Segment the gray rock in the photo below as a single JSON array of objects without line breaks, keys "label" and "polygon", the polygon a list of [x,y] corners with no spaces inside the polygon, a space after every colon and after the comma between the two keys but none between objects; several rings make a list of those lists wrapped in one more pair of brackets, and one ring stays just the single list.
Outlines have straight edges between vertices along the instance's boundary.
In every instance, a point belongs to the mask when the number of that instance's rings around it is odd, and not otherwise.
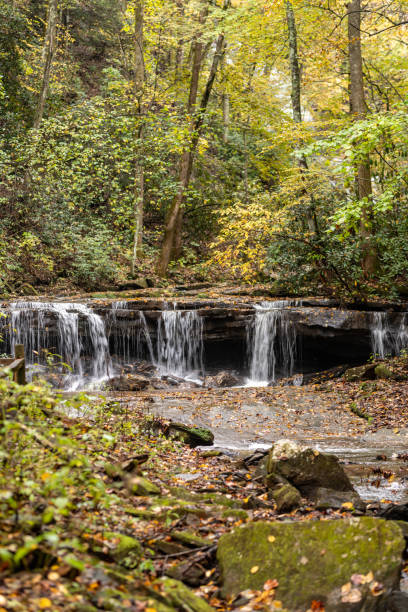
[{"label": "gray rock", "polygon": [[119,376],[112,378],[108,381],[107,386],[110,390],[117,391],[140,391],[146,388],[149,384],[150,380],[146,377],[131,375],[125,376]]},{"label": "gray rock", "polygon": [[205,377],[204,384],[207,387],[228,387],[235,386],[239,384],[239,379],[236,375],[231,372],[226,371],[222,371],[217,374],[218,375]]}]

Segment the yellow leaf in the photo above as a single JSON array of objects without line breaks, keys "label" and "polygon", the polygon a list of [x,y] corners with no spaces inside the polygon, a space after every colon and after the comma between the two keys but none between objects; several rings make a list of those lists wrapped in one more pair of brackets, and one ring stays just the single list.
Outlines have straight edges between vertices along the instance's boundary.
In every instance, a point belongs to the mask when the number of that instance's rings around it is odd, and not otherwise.
[{"label": "yellow leaf", "polygon": [[342,504],[342,508],[349,510],[351,510],[355,507],[353,507],[353,503],[351,502],[346,502]]},{"label": "yellow leaf", "polygon": [[47,598],[42,598],[38,600],[38,605],[41,610],[51,608],[52,604],[52,602]]},{"label": "yellow leaf", "polygon": [[254,566],[250,569],[250,573],[253,574],[257,573],[259,570],[259,566]]},{"label": "yellow leaf", "polygon": [[268,536],[268,540],[271,544],[272,543],[276,540],[276,537],[272,535]]}]

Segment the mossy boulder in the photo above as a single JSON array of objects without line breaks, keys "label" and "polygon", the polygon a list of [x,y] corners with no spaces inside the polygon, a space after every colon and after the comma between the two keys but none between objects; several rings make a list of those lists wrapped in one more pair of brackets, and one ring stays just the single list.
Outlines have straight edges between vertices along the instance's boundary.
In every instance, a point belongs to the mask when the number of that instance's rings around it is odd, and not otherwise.
[{"label": "mossy boulder", "polygon": [[213,445],[214,439],[214,435],[209,429],[198,427],[191,427],[181,423],[172,422],[168,426],[165,432],[165,436],[179,441],[194,448],[198,446],[209,446]]},{"label": "mossy boulder", "polygon": [[393,379],[394,375],[392,371],[384,364],[378,364],[375,368],[374,372],[377,379]]},{"label": "mossy boulder", "polygon": [[161,491],[159,487],[147,479],[138,475],[133,477],[129,478],[127,485],[129,490],[133,495],[140,496],[150,496],[159,495]]},{"label": "mossy boulder", "polygon": [[356,382],[364,380],[372,380],[376,377],[375,373],[376,363],[371,363],[360,366],[348,369],[344,375],[344,379],[348,382]]},{"label": "mossy boulder", "polygon": [[115,561],[120,565],[130,569],[134,569],[139,565],[143,552],[141,544],[134,538],[115,532],[105,532],[105,537],[110,549],[110,554]]},{"label": "mossy boulder", "polygon": [[372,612],[386,609],[383,604],[392,591],[398,587],[405,541],[399,526],[395,522],[369,517],[298,523],[272,523],[260,522],[248,524],[222,536],[219,542],[217,554],[222,580],[222,595],[227,598],[235,596],[246,589],[261,590],[268,579],[275,579],[280,583],[275,595],[289,611],[304,612],[310,608],[313,600],[323,602],[326,612]]},{"label": "mossy boulder", "polygon": [[278,513],[282,513],[289,512],[297,508],[301,505],[301,496],[299,492],[296,488],[289,484],[280,484],[270,491],[270,495],[274,500],[276,504]]},{"label": "mossy boulder", "polygon": [[154,585],[160,589],[160,593],[164,598],[166,603],[172,606],[181,612],[214,612],[214,609],[203,599],[194,594],[191,590],[180,581],[166,577],[165,577],[155,581]]}]

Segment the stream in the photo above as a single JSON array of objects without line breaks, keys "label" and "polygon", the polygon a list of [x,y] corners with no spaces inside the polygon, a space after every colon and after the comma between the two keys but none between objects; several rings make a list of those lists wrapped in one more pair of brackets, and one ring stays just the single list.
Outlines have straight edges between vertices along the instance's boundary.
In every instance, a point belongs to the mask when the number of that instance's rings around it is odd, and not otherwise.
[{"label": "stream", "polygon": [[[239,304],[235,303],[193,304],[150,300],[145,303],[134,301],[88,302],[13,302],[0,307],[5,316],[0,318],[2,345],[0,352],[13,353],[15,344],[24,344],[30,377],[45,377],[54,385],[68,392],[102,389],[112,377],[140,376],[141,366],[149,388],[139,393],[110,393],[115,397],[162,417],[209,428],[215,433],[215,447],[231,454],[269,448],[273,442],[281,438],[293,439],[341,457],[360,494],[367,501],[407,502],[406,464],[396,456],[404,454],[408,441],[408,431],[381,430],[371,433],[366,422],[339,406],[339,398],[315,386],[297,386],[305,373],[344,363],[345,346],[352,347],[348,359],[352,365],[365,362],[371,352],[379,357],[399,353],[408,346],[408,325],[405,312],[391,313],[380,311],[354,313],[324,306],[317,308],[304,307],[301,300],[275,300]],[[208,377],[226,372],[235,380],[227,389],[208,388]],[[280,379],[294,375],[291,386],[279,386]],[[379,467],[396,475],[390,480],[377,473]]]}]

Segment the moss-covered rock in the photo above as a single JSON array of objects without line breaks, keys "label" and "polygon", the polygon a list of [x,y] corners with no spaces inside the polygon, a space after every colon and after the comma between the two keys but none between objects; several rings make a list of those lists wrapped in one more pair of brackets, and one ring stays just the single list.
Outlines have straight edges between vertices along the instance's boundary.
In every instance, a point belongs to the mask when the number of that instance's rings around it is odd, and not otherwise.
[{"label": "moss-covered rock", "polygon": [[209,446],[213,445],[214,439],[214,434],[209,430],[204,428],[187,426],[181,423],[172,422],[168,426],[166,432],[167,437],[177,440],[194,448],[198,446]]},{"label": "moss-covered rock", "polygon": [[276,503],[278,513],[282,513],[289,512],[297,508],[301,505],[301,496],[299,492],[296,488],[289,484],[280,484],[274,488],[270,491],[270,495]]},{"label": "moss-covered rock", "polygon": [[[323,521],[303,523],[251,523],[221,537],[217,553],[222,579],[223,597],[231,597],[247,589],[260,590],[267,579],[275,579],[280,583],[275,596],[289,609],[303,612],[310,608],[313,600],[322,601],[325,605],[326,612],[357,611],[371,612],[383,609],[384,599],[398,586],[405,543],[400,527],[394,522],[368,517],[343,520]],[[350,608],[350,590],[358,605]],[[364,576],[360,584],[352,578],[355,573]],[[377,583],[382,583],[381,594],[375,593]]]},{"label": "moss-covered rock", "polygon": [[214,612],[214,610],[207,602],[196,595],[187,587],[182,582],[166,577],[158,580],[153,583],[160,588],[161,594],[165,597],[166,603],[171,605],[181,612]]},{"label": "moss-covered rock", "polygon": [[141,544],[134,538],[115,532],[106,532],[105,536],[110,548],[110,553],[113,559],[119,564],[129,569],[133,569],[137,567],[141,559],[143,551]]},{"label": "moss-covered rock", "polygon": [[384,364],[378,364],[375,368],[374,372],[377,379],[393,379],[394,375],[392,371]]},{"label": "moss-covered rock", "polygon": [[129,490],[133,495],[140,496],[152,496],[160,494],[160,488],[146,478],[139,476],[135,476],[130,478],[129,479],[127,485]]},{"label": "moss-covered rock", "polygon": [[171,534],[171,537],[175,540],[194,548],[198,547],[211,546],[213,541],[202,537],[190,531],[183,531],[179,532],[174,530]]},{"label": "moss-covered rock", "polygon": [[170,493],[178,499],[199,503],[213,504],[230,507],[239,507],[242,505],[240,501],[215,492],[213,493],[209,492],[205,493],[197,493],[181,487],[170,487]]},{"label": "moss-covered rock", "polygon": [[120,466],[116,464],[110,463],[109,464],[108,462],[104,464],[104,470],[107,475],[112,479],[115,480],[119,480],[123,478],[124,476],[124,472]]},{"label": "moss-covered rock", "polygon": [[239,509],[232,509],[232,508],[222,512],[222,518],[233,518],[237,520],[244,520],[248,519],[249,515],[248,514],[245,510]]},{"label": "moss-covered rock", "polygon": [[351,368],[346,371],[344,375],[344,379],[348,382],[357,382],[363,380],[371,380],[375,379],[375,371],[376,363],[369,363],[371,364],[366,364],[362,366]]}]

